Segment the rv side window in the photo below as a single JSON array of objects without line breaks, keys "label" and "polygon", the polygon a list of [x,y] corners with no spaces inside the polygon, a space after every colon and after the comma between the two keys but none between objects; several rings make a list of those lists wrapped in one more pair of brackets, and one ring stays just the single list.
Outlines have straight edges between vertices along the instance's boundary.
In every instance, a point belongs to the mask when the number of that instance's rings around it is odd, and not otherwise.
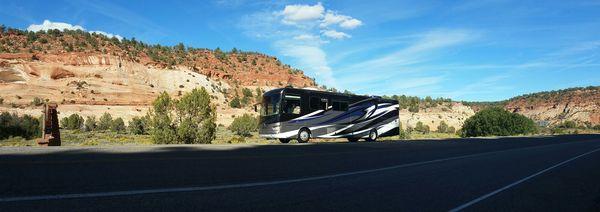
[{"label": "rv side window", "polygon": [[332,106],[333,110],[340,111],[347,111],[348,109],[348,103],[346,102],[333,101],[332,104]]},{"label": "rv side window", "polygon": [[287,114],[294,114],[299,115],[301,112],[301,100],[300,96],[296,95],[285,94],[284,99],[283,112]]},{"label": "rv side window", "polygon": [[311,97],[310,98],[310,106],[311,110],[326,110],[327,108],[327,99],[322,99],[318,97],[313,97],[315,96]]}]

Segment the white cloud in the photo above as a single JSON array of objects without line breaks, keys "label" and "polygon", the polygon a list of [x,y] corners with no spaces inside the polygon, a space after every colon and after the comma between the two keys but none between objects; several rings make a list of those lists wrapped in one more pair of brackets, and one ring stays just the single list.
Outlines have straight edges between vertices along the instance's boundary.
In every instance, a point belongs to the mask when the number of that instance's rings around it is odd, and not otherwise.
[{"label": "white cloud", "polygon": [[333,76],[332,70],[328,65],[326,53],[317,45],[304,44],[285,41],[279,41],[276,45],[280,50],[284,56],[288,56],[296,59],[299,66],[308,69],[316,75],[315,77],[323,80],[323,82],[329,86],[335,86],[336,84],[335,80]]},{"label": "white cloud", "polygon": [[116,37],[117,39],[122,40],[123,38],[122,36],[113,34],[112,33],[108,33],[103,31],[88,31],[91,33],[101,34],[110,38]]},{"label": "white cloud", "polygon": [[311,43],[328,43],[325,41],[321,40],[321,37],[317,35],[309,34],[299,34],[301,35],[294,36],[293,39],[297,41],[301,41]]},{"label": "white cloud", "polygon": [[312,5],[308,4],[296,4],[284,6],[282,10],[257,12],[243,17],[239,26],[244,29],[246,34],[250,36],[271,41],[274,48],[282,55],[288,57],[294,61],[293,64],[299,68],[304,70],[310,75],[314,76],[319,83],[329,86],[336,86],[336,82],[333,76],[333,71],[327,60],[327,53],[323,50],[323,46],[331,41],[351,38],[350,34],[340,31],[346,29],[353,29],[361,25],[362,22],[349,16],[343,15],[325,8],[321,2]]},{"label": "white cloud", "polygon": [[44,20],[42,24],[36,25],[37,24],[32,24],[26,29],[29,31],[37,32],[38,31],[44,31],[57,29],[61,31],[68,30],[84,30],[84,28],[78,25],[72,25],[67,23],[57,22],[52,22],[48,20]]},{"label": "white cloud", "polygon": [[345,68],[347,71],[355,71],[364,70],[365,68],[374,69],[383,69],[409,65],[422,62],[428,58],[427,55],[436,51],[471,41],[479,36],[476,32],[464,30],[434,30],[421,35],[419,39],[418,39],[408,46],[398,50],[382,56],[355,64],[353,64]]},{"label": "white cloud", "polygon": [[335,39],[341,39],[350,38],[351,36],[343,32],[339,32],[335,30],[326,30],[322,32],[324,36]]},{"label": "white cloud", "polygon": [[317,4],[312,6],[308,5],[287,5],[281,13],[283,16],[283,23],[288,24],[294,24],[298,22],[317,20],[322,17],[325,9],[320,2]]},{"label": "white cloud", "polygon": [[348,29],[353,29],[363,24],[362,23],[360,20],[352,18],[353,19],[346,20],[341,23],[340,22],[340,27]]},{"label": "white cloud", "polygon": [[361,25],[362,25],[362,21],[356,19],[349,16],[337,14],[336,12],[329,10],[325,15],[320,25],[322,27],[327,27],[333,25],[338,25],[343,28],[346,29],[353,29]]},{"label": "white cloud", "polygon": [[[424,73],[433,69],[431,68],[423,68],[419,65],[435,59],[435,56],[443,52],[471,41],[478,37],[478,33],[470,30],[452,29],[438,29],[406,37],[396,50],[382,54],[374,54],[371,58],[337,69],[347,74],[335,78],[343,89],[351,89],[355,91],[364,91],[376,89],[380,92],[389,94],[401,92],[415,94],[419,93],[414,89],[422,89],[422,92],[431,92],[433,88],[439,85],[446,77],[440,76],[441,72],[437,72],[435,76]],[[386,40],[382,43],[394,43]],[[398,44],[384,47],[389,48]],[[378,82],[373,84],[368,82]],[[363,70],[371,70],[366,72]]]},{"label": "white cloud", "polygon": [[[302,4],[288,5],[281,11],[274,13],[277,15],[283,16],[281,22],[287,25],[294,25],[298,27],[309,28],[318,25],[324,30],[333,30],[332,27],[337,27],[349,30],[361,26],[363,23],[359,20],[350,16],[339,14],[335,11],[325,9],[323,5],[320,2],[315,5],[306,5]],[[326,35],[333,35],[333,37],[327,36],[335,39],[348,38],[348,34],[335,31],[332,31]],[[331,32],[336,32],[335,35]]]},{"label": "white cloud", "polygon": [[[27,29],[27,31],[31,31],[35,32],[42,31],[52,30],[56,29],[61,31],[68,30],[79,30],[86,31],[82,26],[69,24],[70,23],[57,22],[53,22],[48,20],[44,20],[42,24],[31,24]],[[91,33],[95,33],[104,35],[110,38],[115,37],[122,41],[123,37],[119,35],[109,33],[102,31],[88,31]]]}]

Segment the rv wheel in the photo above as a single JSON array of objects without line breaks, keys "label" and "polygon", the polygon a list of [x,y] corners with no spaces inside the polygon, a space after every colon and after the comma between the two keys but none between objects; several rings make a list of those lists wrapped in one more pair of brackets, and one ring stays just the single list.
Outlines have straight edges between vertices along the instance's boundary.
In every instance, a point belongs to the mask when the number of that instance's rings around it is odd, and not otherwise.
[{"label": "rv wheel", "polygon": [[282,143],[289,143],[290,139],[287,139],[281,138],[278,140]]},{"label": "rv wheel", "polygon": [[368,138],[365,140],[370,141],[376,141],[377,137],[378,139],[378,134],[376,129],[372,129],[369,133]]},{"label": "rv wheel", "polygon": [[299,130],[297,138],[298,143],[307,143],[309,141],[310,137],[310,132],[307,128],[303,128]]}]

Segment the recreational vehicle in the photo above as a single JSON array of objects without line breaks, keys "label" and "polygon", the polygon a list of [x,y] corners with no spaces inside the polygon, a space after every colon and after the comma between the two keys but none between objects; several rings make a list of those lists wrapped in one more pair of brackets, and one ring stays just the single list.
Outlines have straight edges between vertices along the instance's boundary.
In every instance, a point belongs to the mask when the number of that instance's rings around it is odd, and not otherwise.
[{"label": "recreational vehicle", "polygon": [[299,143],[306,143],[312,138],[345,138],[352,143],[362,138],[368,141],[375,141],[378,137],[398,135],[399,129],[399,106],[397,101],[374,96],[364,96],[286,87],[272,90],[264,93],[260,109],[261,113],[259,127],[259,135],[265,138],[278,139],[284,144],[295,138]]}]

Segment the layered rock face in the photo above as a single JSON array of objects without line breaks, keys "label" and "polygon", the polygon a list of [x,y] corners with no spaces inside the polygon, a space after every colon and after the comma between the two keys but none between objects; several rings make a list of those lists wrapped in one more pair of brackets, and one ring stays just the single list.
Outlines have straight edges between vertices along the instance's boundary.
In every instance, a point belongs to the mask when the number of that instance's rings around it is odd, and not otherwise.
[{"label": "layered rock face", "polygon": [[[248,108],[244,109],[233,109],[228,106],[228,102],[235,96],[242,96],[242,88],[250,88],[256,96],[255,88],[263,90],[290,85],[297,87],[308,87],[317,85],[312,78],[305,76],[302,72],[280,62],[277,58],[258,53],[235,51],[225,53],[219,50],[187,48],[182,46],[174,47],[152,46],[133,40],[125,40],[119,41],[102,36],[81,32],[63,32],[31,33],[15,30],[0,32],[0,98],[4,99],[0,107],[0,112],[5,111],[37,115],[41,113],[38,108],[30,105],[34,98],[38,98],[59,103],[60,118],[74,113],[99,116],[105,111],[127,120],[134,116],[144,115],[151,103],[159,93],[165,91],[175,98],[195,88],[204,87],[211,95],[219,113],[218,123],[227,124],[237,115],[254,112]],[[251,104],[256,100],[252,97]]]},{"label": "layered rock face", "polygon": [[422,109],[416,113],[412,113],[405,109],[400,111],[400,120],[404,129],[408,127],[414,128],[417,124],[419,122],[430,127],[431,131],[435,131],[443,120],[448,126],[451,126],[458,130],[461,128],[464,122],[468,117],[472,116],[475,112],[469,107],[457,102],[453,102],[451,103],[445,103],[441,105],[435,107]]},{"label": "layered rock face", "polygon": [[505,109],[514,112],[519,113],[540,122],[551,125],[559,124],[565,121],[573,121],[582,124],[589,123],[593,125],[600,124],[600,87],[595,88],[577,89],[561,93],[551,94],[541,94],[535,97],[531,96],[517,97],[507,102]]}]

